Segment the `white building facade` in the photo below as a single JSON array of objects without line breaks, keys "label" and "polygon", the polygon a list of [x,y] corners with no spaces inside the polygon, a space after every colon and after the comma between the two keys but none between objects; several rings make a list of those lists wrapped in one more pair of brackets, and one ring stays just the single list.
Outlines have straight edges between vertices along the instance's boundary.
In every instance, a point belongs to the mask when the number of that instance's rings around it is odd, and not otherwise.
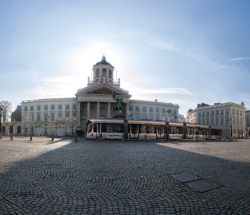
[{"label": "white building facade", "polygon": [[186,117],[186,121],[190,123],[195,123],[205,125],[209,125],[212,127],[219,128],[223,129],[224,136],[227,137],[234,136],[232,137],[241,138],[246,137],[247,132],[246,131],[246,125],[245,108],[244,103],[238,104],[230,102],[228,103],[216,103],[213,105],[208,105],[203,103],[198,105],[194,110],[189,110]]},{"label": "white building facade", "polygon": [[[155,101],[130,100],[131,96],[128,91],[121,88],[120,85],[120,80],[116,81],[114,79],[114,67],[103,57],[101,61],[97,63],[93,66],[93,78],[91,81],[88,77],[88,82],[86,87],[77,90],[75,97],[69,98],[61,98],[41,99],[25,101],[21,102],[22,118],[22,122],[8,123],[3,124],[3,135],[8,135],[11,133],[25,135],[34,135],[38,136],[49,135],[61,136],[74,135],[76,131],[80,135],[84,135],[86,130],[86,124],[89,119],[109,119],[122,118],[132,120],[141,120],[164,121],[174,122],[183,121],[181,115],[179,115],[179,106],[174,104]],[[119,100],[123,105],[119,112],[115,109]]]}]

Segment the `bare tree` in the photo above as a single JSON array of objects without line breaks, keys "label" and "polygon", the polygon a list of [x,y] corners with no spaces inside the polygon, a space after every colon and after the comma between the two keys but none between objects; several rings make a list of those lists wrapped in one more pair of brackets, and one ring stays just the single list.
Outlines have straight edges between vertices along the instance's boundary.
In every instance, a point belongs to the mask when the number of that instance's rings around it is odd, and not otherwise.
[{"label": "bare tree", "polygon": [[3,116],[3,120],[5,121],[7,116],[10,115],[10,114],[12,110],[12,106],[11,102],[5,100],[1,100],[0,103],[0,109],[1,107],[3,114],[2,112]]}]

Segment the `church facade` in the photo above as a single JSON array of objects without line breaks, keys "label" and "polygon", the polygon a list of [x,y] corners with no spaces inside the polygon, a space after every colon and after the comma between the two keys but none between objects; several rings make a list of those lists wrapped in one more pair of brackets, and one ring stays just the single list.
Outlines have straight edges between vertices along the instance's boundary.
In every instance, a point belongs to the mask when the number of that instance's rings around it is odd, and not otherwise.
[{"label": "church facade", "polygon": [[89,119],[122,119],[139,120],[162,121],[175,122],[182,121],[181,115],[179,115],[179,106],[175,104],[155,101],[132,100],[128,91],[121,88],[120,85],[120,80],[116,81],[114,79],[114,66],[112,65],[103,57],[101,61],[96,63],[93,67],[93,80],[88,79],[87,87],[77,90],[75,97],[69,98],[55,98],[31,100],[21,102],[21,108],[22,118],[21,122],[2,123],[2,134],[5,135],[13,134],[42,136],[45,135],[52,135],[61,136],[74,135],[76,131],[80,135],[84,135],[86,130],[86,124]]}]

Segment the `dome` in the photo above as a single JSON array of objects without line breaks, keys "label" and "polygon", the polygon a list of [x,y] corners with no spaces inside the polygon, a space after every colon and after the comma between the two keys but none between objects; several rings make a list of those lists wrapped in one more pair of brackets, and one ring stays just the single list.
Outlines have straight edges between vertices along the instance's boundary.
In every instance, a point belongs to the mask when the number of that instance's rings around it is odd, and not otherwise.
[{"label": "dome", "polygon": [[103,56],[101,61],[96,63],[95,66],[98,65],[102,65],[100,64],[104,65],[108,65],[112,66],[108,61],[107,63],[105,56]]}]

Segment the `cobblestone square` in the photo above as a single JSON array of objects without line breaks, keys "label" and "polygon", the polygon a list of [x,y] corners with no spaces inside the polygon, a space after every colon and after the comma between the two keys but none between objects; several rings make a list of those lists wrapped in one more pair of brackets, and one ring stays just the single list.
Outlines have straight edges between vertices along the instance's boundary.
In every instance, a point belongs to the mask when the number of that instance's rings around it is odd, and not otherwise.
[{"label": "cobblestone square", "polygon": [[[34,137],[32,143],[25,137],[14,137],[13,142],[6,138],[0,139],[0,214],[114,214],[250,214],[250,140],[239,140],[235,142],[192,142],[130,141],[92,141],[81,139],[76,143],[69,139],[56,139],[52,143],[48,138]],[[221,187],[202,193],[193,189],[183,182],[177,180],[172,176],[180,173],[194,175],[199,179],[206,180],[222,185]]]}]

